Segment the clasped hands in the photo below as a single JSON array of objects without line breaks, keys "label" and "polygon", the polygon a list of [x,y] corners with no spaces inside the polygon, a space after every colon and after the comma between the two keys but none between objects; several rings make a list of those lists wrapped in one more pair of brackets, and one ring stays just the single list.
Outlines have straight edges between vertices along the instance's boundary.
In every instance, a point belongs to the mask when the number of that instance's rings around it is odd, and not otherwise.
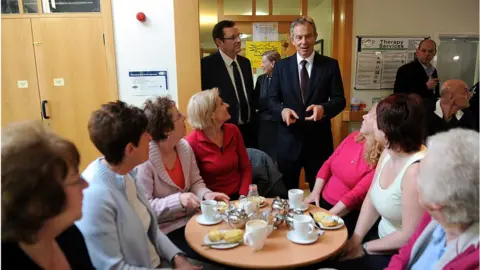
[{"label": "clasped hands", "polygon": [[[318,121],[322,119],[324,115],[324,109],[322,105],[317,105],[311,104],[306,110],[306,112],[312,111],[313,112],[311,116],[307,117],[305,117],[305,121]],[[288,126],[295,123],[299,118],[295,111],[291,109],[287,108],[284,108],[281,113],[283,122],[285,122]]]}]

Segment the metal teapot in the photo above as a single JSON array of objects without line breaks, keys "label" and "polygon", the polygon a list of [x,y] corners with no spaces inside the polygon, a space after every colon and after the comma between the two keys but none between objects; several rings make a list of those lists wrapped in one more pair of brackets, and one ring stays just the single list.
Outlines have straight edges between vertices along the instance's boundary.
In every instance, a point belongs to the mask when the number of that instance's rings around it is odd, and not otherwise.
[{"label": "metal teapot", "polygon": [[244,229],[245,226],[247,221],[249,220],[252,215],[249,216],[244,209],[238,209],[234,207],[230,207],[230,209],[226,211],[222,215],[231,228],[236,229]]},{"label": "metal teapot", "polygon": [[289,209],[289,201],[286,199],[282,199],[279,197],[278,197],[273,201],[272,205],[272,209],[281,216],[284,216],[288,213]]}]

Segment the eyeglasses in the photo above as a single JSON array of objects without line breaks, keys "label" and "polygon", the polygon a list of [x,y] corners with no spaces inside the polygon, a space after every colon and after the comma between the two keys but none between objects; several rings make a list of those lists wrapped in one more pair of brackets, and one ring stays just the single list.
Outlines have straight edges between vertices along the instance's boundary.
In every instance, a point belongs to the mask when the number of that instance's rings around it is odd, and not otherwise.
[{"label": "eyeglasses", "polygon": [[237,39],[241,40],[241,38],[242,34],[240,33],[237,35],[235,35],[230,37],[226,37],[220,38],[223,40],[237,40]]}]

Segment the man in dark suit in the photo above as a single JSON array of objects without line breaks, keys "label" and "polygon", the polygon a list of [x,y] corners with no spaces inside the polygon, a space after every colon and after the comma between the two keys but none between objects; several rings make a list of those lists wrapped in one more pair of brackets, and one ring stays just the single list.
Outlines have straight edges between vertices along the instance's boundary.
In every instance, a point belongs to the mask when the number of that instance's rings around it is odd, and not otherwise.
[{"label": "man in dark suit", "polygon": [[436,103],[436,108],[428,114],[427,129],[428,127],[428,136],[431,136],[437,133],[447,131],[454,128],[462,128],[476,130],[478,131],[478,127],[476,124],[476,118],[468,108],[470,104],[471,93],[469,91],[468,86],[463,80],[447,80],[442,86],[440,92],[440,98]]},{"label": "man in dark suit", "polygon": [[254,88],[252,71],[250,62],[247,58],[237,55],[241,50],[241,45],[240,32],[233,21],[224,20],[215,25],[212,32],[212,36],[218,48],[218,51],[209,56],[205,57],[201,60],[201,68],[202,90],[217,88],[219,89],[220,96],[225,103],[229,104],[229,112],[231,116],[230,122],[238,126],[242,134],[246,147],[256,147],[256,135],[253,129],[254,110],[251,104],[251,96]]},{"label": "man in dark suit", "polygon": [[436,43],[430,39],[426,39],[421,41],[416,51],[416,59],[412,62],[405,64],[398,69],[396,76],[396,80],[394,84],[394,93],[413,93],[419,95],[423,100],[429,111],[434,109],[435,103],[439,95],[439,82],[437,70],[431,63],[432,60],[436,54]]},{"label": "man in dark suit", "polygon": [[314,45],[317,38],[316,25],[310,17],[302,17],[292,22],[290,27],[291,41],[297,50],[296,54],[280,61],[275,65],[269,90],[269,96],[272,113],[280,122],[278,129],[278,150],[277,155],[279,168],[283,176],[287,189],[298,188],[300,172],[303,166],[306,177],[311,190],[315,183],[317,173],[323,163],[333,152],[333,139],[331,129],[330,119],[340,113],[346,105],[342,80],[338,62],[334,59],[320,55],[314,51]]}]

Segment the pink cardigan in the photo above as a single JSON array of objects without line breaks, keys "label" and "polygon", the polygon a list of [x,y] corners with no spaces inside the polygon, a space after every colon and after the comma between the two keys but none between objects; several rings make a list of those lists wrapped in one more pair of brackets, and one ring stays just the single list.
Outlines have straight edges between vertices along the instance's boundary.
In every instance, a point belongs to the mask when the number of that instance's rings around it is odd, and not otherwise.
[{"label": "pink cardigan", "polygon": [[332,205],[336,204],[341,200],[348,209],[360,209],[370,186],[375,172],[375,167],[369,166],[363,158],[363,154],[364,142],[357,143],[355,139],[359,133],[358,131],[352,133],[344,139],[327,161],[323,164],[316,177],[327,181],[322,193],[322,198]]},{"label": "pink cardigan", "polygon": [[[449,270],[471,270],[478,269],[479,265],[479,242],[478,223],[475,223],[461,235],[460,235],[456,244],[455,248],[447,248],[446,251],[439,262],[431,262],[435,263],[438,269]],[[418,259],[421,254],[419,254],[422,245],[428,244],[428,239],[438,223],[434,220],[431,217],[427,212],[422,218],[419,225],[407,244],[400,249],[398,254],[393,256],[387,269],[391,270],[410,269],[414,263],[413,259]]]},{"label": "pink cardigan", "polygon": [[205,194],[210,191],[205,185],[198,169],[194,153],[186,140],[181,139],[176,148],[182,167],[185,181],[185,188],[181,189],[175,184],[166,171],[158,145],[153,141],[150,142],[149,153],[149,160],[136,168],[138,169],[136,178],[143,187],[147,198],[155,214],[156,214],[160,229],[166,234],[186,225],[191,216],[195,213],[195,209],[184,209],[180,200],[180,194],[184,192],[192,192],[202,199]]}]

